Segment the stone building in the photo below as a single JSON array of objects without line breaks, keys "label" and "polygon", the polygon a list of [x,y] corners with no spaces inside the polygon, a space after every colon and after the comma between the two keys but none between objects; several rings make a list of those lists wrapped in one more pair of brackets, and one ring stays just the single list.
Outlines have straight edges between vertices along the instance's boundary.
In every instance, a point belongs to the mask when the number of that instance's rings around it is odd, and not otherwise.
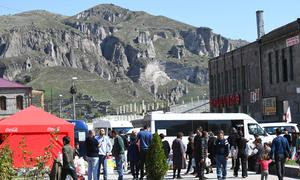
[{"label": "stone building", "polygon": [[210,98],[211,108],[211,112],[240,112],[249,114],[259,122],[272,122],[285,121],[288,107],[290,107],[292,119],[293,122],[300,123],[300,44],[300,19],[297,20],[274,30],[266,34],[258,33],[259,35],[256,41],[237,49],[214,58],[209,61]]},{"label": "stone building", "polygon": [[0,117],[5,117],[14,114],[20,110],[21,110],[27,107],[31,104],[31,95],[32,89],[31,87],[27,87],[21,84],[6,80],[7,79],[0,78]]}]

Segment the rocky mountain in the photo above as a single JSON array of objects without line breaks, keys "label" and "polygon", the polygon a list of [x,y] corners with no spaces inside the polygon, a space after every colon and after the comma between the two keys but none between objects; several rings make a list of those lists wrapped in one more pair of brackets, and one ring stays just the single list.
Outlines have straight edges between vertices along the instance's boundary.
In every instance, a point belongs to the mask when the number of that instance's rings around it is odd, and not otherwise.
[{"label": "rocky mountain", "polygon": [[[207,86],[208,82],[207,58],[227,52],[247,43],[241,40],[232,40],[215,33],[209,28],[201,27],[197,28],[162,16],[155,16],[142,12],[131,11],[111,4],[103,4],[84,11],[70,17],[59,15],[44,11],[30,11],[14,15],[0,16],[0,64],[5,67],[4,76],[9,79],[26,83],[35,82],[43,73],[46,69],[59,66],[67,69],[72,68],[94,74],[99,78],[114,84],[124,84],[128,83],[133,86],[140,86],[146,91],[152,93],[153,98],[167,99],[173,102],[188,93],[184,84],[193,84],[199,86]],[[163,93],[158,91],[160,87],[167,87],[172,82],[177,82],[177,88],[171,87]],[[35,87],[34,83],[29,84]]]}]

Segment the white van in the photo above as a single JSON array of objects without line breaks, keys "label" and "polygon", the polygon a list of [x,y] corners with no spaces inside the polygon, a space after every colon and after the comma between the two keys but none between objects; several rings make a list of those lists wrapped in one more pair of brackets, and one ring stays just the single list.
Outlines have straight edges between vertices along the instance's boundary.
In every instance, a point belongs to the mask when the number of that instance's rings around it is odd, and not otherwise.
[{"label": "white van", "polygon": [[122,131],[126,133],[131,129],[133,128],[132,123],[130,121],[118,120],[108,120],[98,119],[94,119],[93,122],[93,127],[96,131],[97,130],[102,128],[106,130],[106,134],[107,133],[112,130],[114,130],[120,133]]},{"label": "white van", "polygon": [[183,143],[187,144],[187,139],[190,134],[194,132],[197,128],[201,126],[205,131],[212,131],[216,135],[219,130],[223,130],[226,137],[230,134],[232,127],[243,131],[245,138],[252,142],[255,134],[259,135],[263,142],[271,142],[272,138],[264,131],[256,121],[247,114],[237,113],[170,113],[166,113],[160,111],[156,112],[153,112],[145,116],[144,119],[136,120],[131,121],[134,127],[142,127],[147,124],[151,129],[151,133],[162,133],[166,136],[165,138],[170,144],[175,139],[178,132],[184,132]]},{"label": "white van", "polygon": [[296,132],[300,132],[299,131],[298,127],[296,123],[291,123],[280,122],[276,123],[260,123],[261,127],[263,127],[267,133],[273,137],[274,139],[276,136],[275,132],[277,128],[280,128],[283,133],[284,129],[287,129],[289,132],[290,133],[292,132],[292,128],[294,128]]}]

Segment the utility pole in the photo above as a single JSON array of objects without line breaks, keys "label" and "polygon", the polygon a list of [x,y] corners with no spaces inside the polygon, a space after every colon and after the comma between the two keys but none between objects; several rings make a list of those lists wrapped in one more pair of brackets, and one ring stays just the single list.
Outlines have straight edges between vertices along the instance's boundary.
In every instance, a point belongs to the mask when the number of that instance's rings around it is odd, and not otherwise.
[{"label": "utility pole", "polygon": [[73,120],[76,120],[76,107],[75,98],[77,91],[75,85],[75,80],[79,79],[76,77],[72,77],[72,85],[70,89],[70,93],[72,94],[73,100]]},{"label": "utility pole", "polygon": [[61,119],[62,109],[62,99],[63,95],[61,93],[59,96],[59,102],[60,100],[59,105],[59,116]]}]

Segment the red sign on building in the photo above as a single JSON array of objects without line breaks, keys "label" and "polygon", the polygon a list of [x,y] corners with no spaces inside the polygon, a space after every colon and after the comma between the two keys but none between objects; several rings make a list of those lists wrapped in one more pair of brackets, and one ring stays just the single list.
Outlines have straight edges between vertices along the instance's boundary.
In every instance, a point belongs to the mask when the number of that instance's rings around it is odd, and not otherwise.
[{"label": "red sign on building", "polygon": [[225,96],[213,99],[210,100],[211,107],[221,107],[230,106],[239,105],[240,103],[240,95],[238,94],[235,95]]}]

